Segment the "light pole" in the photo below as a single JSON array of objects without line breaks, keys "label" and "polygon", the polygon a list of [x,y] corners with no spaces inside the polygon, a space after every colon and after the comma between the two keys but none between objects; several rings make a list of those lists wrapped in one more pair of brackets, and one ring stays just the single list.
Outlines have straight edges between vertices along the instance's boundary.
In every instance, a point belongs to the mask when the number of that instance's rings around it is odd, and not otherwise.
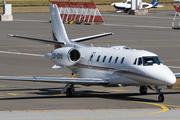
[{"label": "light pole", "polygon": [[3,0],[3,14],[5,14],[5,8],[6,0]]}]

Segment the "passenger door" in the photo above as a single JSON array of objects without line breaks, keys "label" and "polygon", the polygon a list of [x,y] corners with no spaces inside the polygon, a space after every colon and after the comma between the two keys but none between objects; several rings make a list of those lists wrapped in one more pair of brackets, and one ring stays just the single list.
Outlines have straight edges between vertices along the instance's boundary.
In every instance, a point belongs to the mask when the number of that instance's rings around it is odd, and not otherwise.
[{"label": "passenger door", "polygon": [[88,67],[91,68],[92,68],[93,58],[95,56],[96,52],[93,52],[90,56],[88,63]]}]

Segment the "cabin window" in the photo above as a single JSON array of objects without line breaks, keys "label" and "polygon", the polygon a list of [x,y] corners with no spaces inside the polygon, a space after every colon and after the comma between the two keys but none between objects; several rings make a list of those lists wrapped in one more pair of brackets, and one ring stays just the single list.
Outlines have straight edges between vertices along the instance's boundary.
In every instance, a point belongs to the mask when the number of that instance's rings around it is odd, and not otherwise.
[{"label": "cabin window", "polygon": [[142,65],[142,58],[138,58],[138,65]]},{"label": "cabin window", "polygon": [[110,63],[112,59],[112,55],[109,59],[109,63]]},{"label": "cabin window", "polygon": [[128,1],[127,4],[131,4],[131,1]]},{"label": "cabin window", "polygon": [[105,62],[106,57],[105,55],[102,62]]},{"label": "cabin window", "polygon": [[89,62],[90,61],[91,61],[93,57],[93,54],[92,56],[91,54]]},{"label": "cabin window", "polygon": [[99,62],[100,56],[100,54],[97,58],[97,62]]},{"label": "cabin window", "polygon": [[123,64],[125,58],[123,57],[121,60],[121,64]]},{"label": "cabin window", "polygon": [[115,65],[117,63],[118,59],[118,57],[116,57],[115,61]]},{"label": "cabin window", "polygon": [[138,58],[136,58],[133,64],[136,65],[137,59]]}]

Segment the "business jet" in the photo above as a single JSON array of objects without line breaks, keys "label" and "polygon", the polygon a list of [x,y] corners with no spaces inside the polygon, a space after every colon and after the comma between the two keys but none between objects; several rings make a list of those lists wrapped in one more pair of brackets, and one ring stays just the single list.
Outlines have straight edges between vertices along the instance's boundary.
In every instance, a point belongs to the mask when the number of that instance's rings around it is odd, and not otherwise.
[{"label": "business jet", "polygon": [[[124,10],[125,14],[126,13],[131,9],[131,0],[125,0],[119,3],[112,3],[111,5],[115,7],[117,9],[116,12],[118,13],[123,11],[120,10]],[[162,5],[158,5],[159,0],[151,0],[153,1],[149,3],[143,2],[141,2],[140,9],[148,9],[160,7],[164,7]]]},{"label": "business jet", "polygon": [[[9,34],[10,37],[21,38],[41,42],[49,44],[54,44],[55,49],[53,51],[46,54],[44,56],[49,59],[55,64],[52,68],[62,68],[66,67],[70,69],[73,73],[77,75],[77,78],[63,78],[41,77],[25,77],[1,76],[0,79],[3,80],[31,81],[36,82],[65,83],[65,87],[62,89],[61,94],[67,93],[66,94],[67,97],[72,97],[75,93],[74,85],[80,84],[78,85],[90,86],[95,85],[107,87],[134,86],[139,86],[140,88],[139,90],[141,94],[147,94],[147,88],[154,89],[159,93],[158,101],[162,102],[164,101],[164,97],[162,92],[162,88],[172,88],[176,81],[176,77],[180,77],[180,74],[173,74],[172,72],[155,53],[150,52],[143,50],[136,50],[126,46],[119,46],[99,47],[87,46],[79,42],[110,35],[114,33],[107,33],[101,34],[85,37],[73,39],[70,40],[68,37],[56,5],[50,4],[49,6],[50,10],[52,30],[54,40],[47,40],[16,35]],[[154,88],[150,87],[154,85]]]}]

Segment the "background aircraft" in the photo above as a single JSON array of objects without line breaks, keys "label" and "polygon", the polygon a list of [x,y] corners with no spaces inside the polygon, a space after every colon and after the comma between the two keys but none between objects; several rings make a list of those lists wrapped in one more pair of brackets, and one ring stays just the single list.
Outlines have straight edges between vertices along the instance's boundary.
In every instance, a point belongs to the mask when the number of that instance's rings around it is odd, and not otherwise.
[{"label": "background aircraft", "polygon": [[90,47],[79,43],[79,42],[109,35],[111,35],[114,33],[108,33],[91,36],[69,40],[56,5],[50,4],[49,6],[50,10],[52,30],[53,36],[54,41],[35,38],[26,37],[17,35],[8,35],[13,37],[26,39],[41,42],[48,44],[54,44],[55,48],[52,52],[45,54],[45,58],[51,59],[54,64],[53,68],[61,68],[66,67],[70,69],[73,73],[77,74],[77,78],[65,78],[43,77],[5,77],[1,76],[0,79],[3,80],[31,81],[36,82],[66,83],[64,88],[61,92],[61,94],[66,93],[67,96],[72,97],[75,92],[74,85],[78,84],[87,86],[96,85],[107,87],[134,86],[140,86],[140,90],[139,90],[141,94],[146,94],[149,87],[151,90],[153,85],[157,93],[159,93],[158,101],[162,102],[164,101],[164,97],[162,92],[162,88],[172,88],[176,81],[176,77],[180,77],[180,74],[173,74],[171,70],[167,67],[157,55],[151,52],[146,51],[142,50],[138,50],[132,49],[126,46],[115,46],[104,48],[106,47]]},{"label": "background aircraft", "polygon": [[[116,9],[117,14],[119,12],[123,12],[119,10],[124,10],[125,14],[126,13],[131,9],[131,0],[125,0],[119,3],[114,3],[110,4],[113,5],[117,10]],[[159,0],[152,0],[152,2],[150,3],[142,2],[140,7],[142,7],[139,9],[148,9],[160,7],[164,7],[162,5],[158,5]]]}]

